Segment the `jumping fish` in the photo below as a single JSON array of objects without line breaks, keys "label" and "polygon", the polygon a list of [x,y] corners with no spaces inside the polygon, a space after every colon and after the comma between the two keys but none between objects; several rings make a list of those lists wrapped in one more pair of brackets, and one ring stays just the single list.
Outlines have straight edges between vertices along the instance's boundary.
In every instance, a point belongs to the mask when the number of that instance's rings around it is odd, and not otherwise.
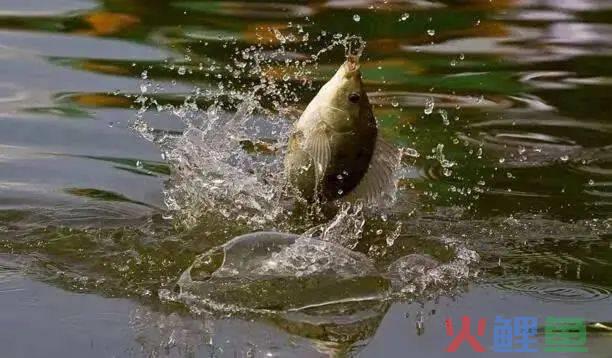
[{"label": "jumping fish", "polygon": [[341,198],[349,200],[359,199],[376,200],[395,188],[394,173],[400,162],[400,151],[382,140],[368,97],[363,85],[358,56],[349,56],[332,78],[324,85],[306,108],[295,125],[289,140],[285,161],[285,173],[291,188],[300,196],[308,201],[333,201]]}]

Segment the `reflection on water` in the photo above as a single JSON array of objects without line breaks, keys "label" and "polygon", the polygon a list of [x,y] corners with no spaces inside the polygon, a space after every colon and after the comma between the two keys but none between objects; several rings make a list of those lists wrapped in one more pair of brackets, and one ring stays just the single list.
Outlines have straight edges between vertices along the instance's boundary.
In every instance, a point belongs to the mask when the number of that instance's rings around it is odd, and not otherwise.
[{"label": "reflection on water", "polygon": [[[132,313],[130,343],[120,342],[128,350],[141,349],[151,354],[177,356],[200,353],[306,355],[346,352],[376,355],[382,344],[395,356],[405,351],[396,333],[406,301],[417,300],[436,308],[438,295],[464,294],[486,307],[491,296],[502,297],[485,309],[492,314],[527,314],[512,306],[550,304],[554,315],[599,313],[588,321],[612,321],[610,306],[612,251],[612,140],[609,114],[612,44],[612,6],[607,0],[451,1],[262,1],[86,0],[6,1],[0,6],[0,209],[0,296],[7,308],[20,302],[10,294],[38,287],[42,300],[56,301],[60,291],[40,286],[40,280],[65,290],[136,299],[139,304],[104,303]],[[325,218],[290,209],[280,196],[280,162],[289,126],[342,60],[342,39],[351,33],[367,41],[361,70],[384,137],[405,151],[397,202],[385,212],[352,209]],[[176,281],[202,252],[215,252],[237,235],[264,229],[321,235],[323,247],[345,244],[376,273],[377,285],[363,278],[330,288],[317,298],[343,301],[323,308],[313,296],[289,298],[297,292],[315,292],[328,278],[282,280],[275,276],[225,275],[224,294],[244,307],[262,302],[285,315],[239,311],[233,320],[217,319],[228,310],[197,307],[176,299]],[[440,354],[445,332],[426,329],[424,336],[438,345],[421,343],[424,354]],[[315,244],[296,257],[320,269],[330,257],[317,254]],[[356,292],[376,292],[380,300],[344,304]],[[467,314],[474,303],[456,303],[457,315]],[[302,301],[318,304],[296,311],[284,310]],[[102,337],[103,326],[76,319]],[[592,350],[597,357],[600,336],[594,335]],[[470,289],[464,286],[466,278],[477,282]],[[277,284],[286,294],[274,296]],[[201,316],[189,318],[189,308]],[[258,297],[249,297],[255,286]]]}]

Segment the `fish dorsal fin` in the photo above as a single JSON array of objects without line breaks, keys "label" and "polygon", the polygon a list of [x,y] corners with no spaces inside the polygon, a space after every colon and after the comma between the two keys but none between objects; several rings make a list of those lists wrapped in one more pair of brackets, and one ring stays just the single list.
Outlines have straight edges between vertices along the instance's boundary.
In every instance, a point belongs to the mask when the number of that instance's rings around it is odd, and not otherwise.
[{"label": "fish dorsal fin", "polygon": [[368,170],[358,185],[350,194],[344,198],[348,201],[355,201],[360,199],[370,203],[379,203],[386,197],[392,197],[396,189],[397,179],[396,175],[401,162],[401,151],[394,146],[386,142],[379,134],[377,138]]},{"label": "fish dorsal fin", "polygon": [[331,159],[331,153],[329,137],[329,133],[325,124],[321,123],[314,128],[306,137],[304,144],[305,150],[312,158],[315,171],[315,179],[318,186],[324,176]]}]

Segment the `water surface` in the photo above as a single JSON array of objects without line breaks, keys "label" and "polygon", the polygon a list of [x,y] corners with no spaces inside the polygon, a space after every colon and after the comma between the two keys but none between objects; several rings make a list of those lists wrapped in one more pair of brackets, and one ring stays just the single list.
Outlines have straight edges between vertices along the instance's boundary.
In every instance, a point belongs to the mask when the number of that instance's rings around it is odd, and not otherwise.
[{"label": "water surface", "polygon": [[[357,355],[365,357],[418,355],[443,356],[450,339],[443,328],[446,317],[485,317],[492,326],[495,315],[539,317],[538,348],[542,349],[545,316],[581,316],[587,323],[612,322],[612,221],[612,123],[608,112],[612,81],[612,3],[602,0],[546,1],[284,1],[4,0],[0,7],[0,320],[6,330],[0,337],[7,356],[298,356]],[[423,281],[423,287],[341,308],[342,314],[307,310],[307,316],[222,307],[198,307],[174,298],[177,280],[199,255],[244,233],[263,230],[289,231],[300,234],[320,223],[288,215],[276,201],[267,206],[274,194],[255,174],[274,172],[281,154],[282,134],[343,59],[342,45],[325,50],[337,33],[357,35],[367,42],[361,69],[384,138],[406,151],[396,203],[384,211],[364,214],[349,212],[334,227],[327,221],[329,237],[361,254],[379,272],[408,254],[430,255],[446,265],[439,282]],[[610,332],[589,328],[586,356],[604,357],[612,344]],[[370,280],[352,287],[347,298],[369,290]],[[481,340],[489,352],[493,344],[490,330]],[[461,252],[474,254],[479,260],[461,260]],[[257,297],[265,303],[277,296],[272,293]],[[469,348],[463,346],[457,356],[472,356]],[[237,301],[251,303],[246,290]],[[200,131],[212,122],[213,132]]]}]

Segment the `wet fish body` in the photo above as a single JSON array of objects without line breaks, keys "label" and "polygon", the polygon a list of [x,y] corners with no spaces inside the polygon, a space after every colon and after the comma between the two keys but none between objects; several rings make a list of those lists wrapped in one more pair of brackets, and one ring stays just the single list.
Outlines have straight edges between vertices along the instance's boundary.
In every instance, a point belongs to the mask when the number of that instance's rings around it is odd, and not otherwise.
[{"label": "wet fish body", "polygon": [[348,59],[322,88],[309,104],[295,125],[294,132],[290,138],[285,161],[285,171],[291,188],[300,196],[309,201],[332,201],[350,195],[354,197],[372,198],[385,191],[392,182],[393,166],[398,164],[399,158],[397,150],[391,146],[387,145],[379,138],[377,124],[363,84],[359,67],[355,60]]}]

